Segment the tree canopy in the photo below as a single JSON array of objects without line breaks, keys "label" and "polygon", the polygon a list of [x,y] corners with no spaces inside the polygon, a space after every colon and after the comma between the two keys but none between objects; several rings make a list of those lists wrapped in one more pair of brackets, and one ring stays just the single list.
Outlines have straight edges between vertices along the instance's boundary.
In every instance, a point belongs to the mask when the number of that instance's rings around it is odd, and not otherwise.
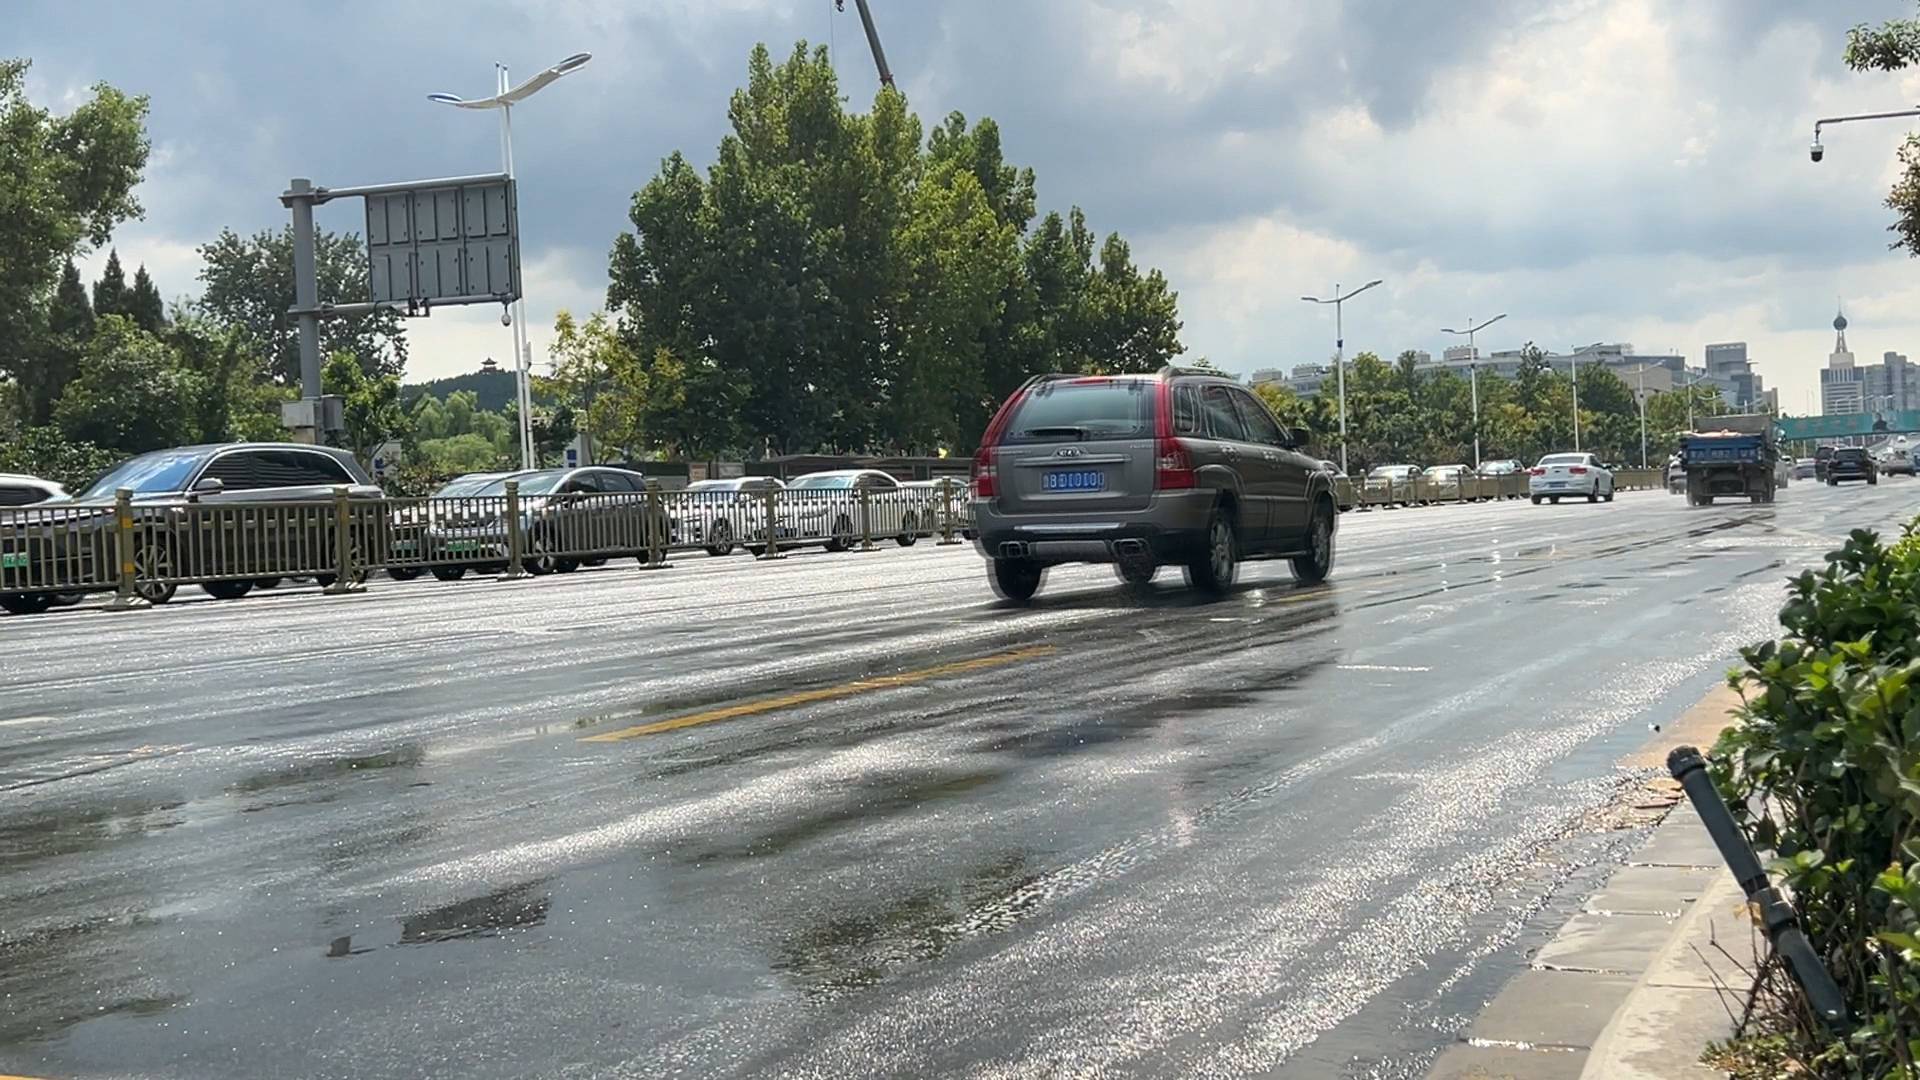
[{"label": "tree canopy", "polygon": [[[1876,27],[1863,24],[1850,29],[1843,61],[1854,71],[1898,71],[1920,64],[1920,19],[1892,19]],[[1891,248],[1906,250],[1910,256],[1920,257],[1920,135],[1909,134],[1896,154],[1902,169],[1885,203],[1896,213],[1896,220],[1888,228],[1896,235]]]}]

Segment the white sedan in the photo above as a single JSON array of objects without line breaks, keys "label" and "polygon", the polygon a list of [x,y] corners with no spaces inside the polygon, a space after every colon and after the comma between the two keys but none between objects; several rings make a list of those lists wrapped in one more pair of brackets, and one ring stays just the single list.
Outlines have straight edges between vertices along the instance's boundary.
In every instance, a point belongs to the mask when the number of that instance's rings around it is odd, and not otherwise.
[{"label": "white sedan", "polygon": [[1560,453],[1546,455],[1530,470],[1529,489],[1532,502],[1537,506],[1544,500],[1558,504],[1563,497],[1585,497],[1589,502],[1612,501],[1614,494],[1613,474],[1591,453]]}]

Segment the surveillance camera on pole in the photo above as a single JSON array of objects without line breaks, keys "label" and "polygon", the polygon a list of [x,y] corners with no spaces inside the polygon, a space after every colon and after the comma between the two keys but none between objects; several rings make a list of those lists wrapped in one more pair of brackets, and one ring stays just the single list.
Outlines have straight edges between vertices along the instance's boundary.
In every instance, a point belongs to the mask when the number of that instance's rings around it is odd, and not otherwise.
[{"label": "surveillance camera on pole", "polygon": [[1856,121],[1897,118],[1920,116],[1920,107],[1910,109],[1888,112],[1849,115],[1819,119],[1814,125],[1812,141],[1809,150],[1811,160],[1816,163],[1822,161],[1825,152],[1820,140],[1822,128],[1827,125]]}]

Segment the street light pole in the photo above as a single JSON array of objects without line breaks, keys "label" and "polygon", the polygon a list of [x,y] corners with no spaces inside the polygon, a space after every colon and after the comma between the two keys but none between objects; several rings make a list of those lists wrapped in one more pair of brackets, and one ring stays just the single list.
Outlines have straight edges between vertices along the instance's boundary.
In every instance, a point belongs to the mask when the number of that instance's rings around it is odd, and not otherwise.
[{"label": "street light pole", "polygon": [[[470,109],[499,109],[501,118],[500,137],[503,170],[510,182],[514,177],[512,143],[511,108],[554,81],[585,66],[592,54],[583,52],[570,56],[516,87],[511,87],[507,66],[496,63],[496,90],[492,97],[470,101],[445,92],[426,95],[432,102]],[[509,318],[516,364],[516,392],[522,469],[535,468],[532,430],[530,378],[531,364],[531,344],[526,325],[523,280]]]},{"label": "street light pole", "polygon": [[1343,295],[1337,282],[1332,299],[1323,299],[1311,296],[1300,297],[1304,301],[1317,304],[1333,304],[1336,311],[1336,378],[1337,384],[1341,459],[1340,463],[1343,474],[1348,471],[1348,447],[1346,397],[1344,383],[1344,349],[1343,306],[1344,302],[1383,283],[1381,279],[1376,279]]},{"label": "street light pole", "polygon": [[1474,468],[1477,474],[1481,464],[1480,423],[1477,390],[1477,348],[1475,344],[1475,334],[1508,316],[1503,313],[1476,325],[1470,319],[1466,331],[1443,327],[1441,332],[1458,335],[1463,334],[1469,338],[1470,364],[1470,385],[1472,412]]},{"label": "street light pole", "polygon": [[1645,362],[1640,365],[1638,372],[1638,398],[1640,418],[1642,459],[1641,469],[1647,468],[1647,443],[1645,375]]}]

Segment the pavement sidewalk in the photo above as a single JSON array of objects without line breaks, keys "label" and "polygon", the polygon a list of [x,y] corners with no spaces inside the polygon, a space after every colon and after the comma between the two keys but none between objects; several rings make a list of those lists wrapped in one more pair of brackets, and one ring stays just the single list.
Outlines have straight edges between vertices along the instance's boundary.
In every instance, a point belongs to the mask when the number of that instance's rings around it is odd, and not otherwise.
[{"label": "pavement sidewalk", "polygon": [[[1638,849],[1480,1013],[1460,1042],[1440,1054],[1428,1080],[1706,1080],[1724,1075],[1698,1062],[1708,1043],[1730,1037],[1764,939],[1745,916],[1744,898],[1693,809],[1682,796]],[[1709,695],[1645,751],[1692,742],[1705,747],[1725,720],[1733,695],[1724,689]]]}]

